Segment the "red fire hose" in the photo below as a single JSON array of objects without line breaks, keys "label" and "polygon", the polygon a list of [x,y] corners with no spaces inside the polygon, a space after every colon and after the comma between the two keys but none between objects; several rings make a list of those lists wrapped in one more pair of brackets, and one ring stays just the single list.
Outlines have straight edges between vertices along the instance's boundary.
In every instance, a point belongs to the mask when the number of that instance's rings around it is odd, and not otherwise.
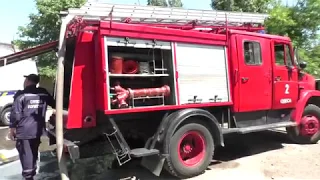
[{"label": "red fire hose", "polygon": [[114,74],[122,74],[123,68],[123,63],[124,59],[122,57],[114,56],[113,56],[111,60],[110,68],[110,72]]},{"label": "red fire hose", "polygon": [[124,74],[136,74],[138,72],[139,68],[139,66],[137,62],[133,60],[127,60],[123,62],[123,70],[122,70]]},{"label": "red fire hose", "polygon": [[165,85],[159,88],[152,88],[134,89],[134,90],[129,88],[127,89],[122,88],[120,85],[118,85],[110,89],[114,90],[117,95],[115,99],[111,100],[113,104],[118,103],[119,108],[123,107],[127,107],[128,105],[126,101],[128,98],[130,99],[138,97],[150,97],[161,96],[161,95],[165,96],[169,96],[170,94],[170,87],[167,85]]}]

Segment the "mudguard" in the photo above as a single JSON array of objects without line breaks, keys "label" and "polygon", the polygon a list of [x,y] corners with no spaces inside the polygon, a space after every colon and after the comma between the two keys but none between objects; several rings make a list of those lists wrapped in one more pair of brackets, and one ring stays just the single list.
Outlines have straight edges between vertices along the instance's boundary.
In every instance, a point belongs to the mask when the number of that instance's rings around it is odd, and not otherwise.
[{"label": "mudguard", "polygon": [[214,134],[218,144],[222,146],[224,146],[224,141],[221,129],[218,122],[214,116],[210,113],[207,111],[200,109],[184,109],[171,113],[166,119],[167,123],[165,123],[164,131],[162,134],[161,140],[164,141],[170,139],[173,134],[180,124],[184,122],[187,119],[191,117],[201,117],[206,119],[212,127],[214,130]]},{"label": "mudguard", "polygon": [[[299,124],[301,120],[304,109],[308,102],[310,98],[315,97],[319,97],[320,99],[320,91],[316,90],[304,90],[300,92],[300,97],[296,105],[296,109],[292,112],[292,119]],[[320,102],[319,103],[320,105]]]},{"label": "mudguard", "polygon": [[[191,117],[201,117],[206,120],[215,132],[212,132],[215,137],[213,137],[216,141],[218,145],[224,146],[224,141],[221,129],[217,120],[211,113],[202,109],[183,109],[171,113],[167,113],[164,117],[152,141],[150,146],[146,143],[146,148],[154,149],[157,142],[162,143],[168,143],[173,134],[178,127],[182,123],[186,120]],[[154,175],[159,176],[162,170],[165,160],[166,153],[160,156],[156,155],[143,157],[142,162],[141,160],[141,165],[150,170]]]}]

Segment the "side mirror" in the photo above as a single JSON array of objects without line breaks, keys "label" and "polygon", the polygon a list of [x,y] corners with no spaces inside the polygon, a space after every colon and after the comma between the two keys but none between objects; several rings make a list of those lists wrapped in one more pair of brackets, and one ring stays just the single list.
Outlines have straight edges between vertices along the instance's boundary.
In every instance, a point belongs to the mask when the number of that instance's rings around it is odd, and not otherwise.
[{"label": "side mirror", "polygon": [[307,63],[303,61],[301,61],[300,63],[299,61],[299,66],[301,69],[305,69],[307,67]]}]

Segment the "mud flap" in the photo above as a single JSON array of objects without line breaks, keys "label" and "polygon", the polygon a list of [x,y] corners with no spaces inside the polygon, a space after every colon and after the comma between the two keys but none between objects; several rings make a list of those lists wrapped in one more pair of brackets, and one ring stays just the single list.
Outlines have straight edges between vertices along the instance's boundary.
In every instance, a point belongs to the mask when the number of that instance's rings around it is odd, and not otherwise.
[{"label": "mud flap", "polygon": [[156,176],[160,176],[165,161],[165,157],[161,155],[154,155],[150,156],[147,156],[142,158],[141,165],[150,171]]}]

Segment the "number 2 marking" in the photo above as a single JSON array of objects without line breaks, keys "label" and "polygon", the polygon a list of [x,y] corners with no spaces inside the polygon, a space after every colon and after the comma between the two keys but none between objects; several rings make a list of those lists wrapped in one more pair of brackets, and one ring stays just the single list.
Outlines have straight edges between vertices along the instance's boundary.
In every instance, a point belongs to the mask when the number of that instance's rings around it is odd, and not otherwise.
[{"label": "number 2 marking", "polygon": [[289,88],[290,88],[289,84],[285,84],[285,94],[289,94]]}]

